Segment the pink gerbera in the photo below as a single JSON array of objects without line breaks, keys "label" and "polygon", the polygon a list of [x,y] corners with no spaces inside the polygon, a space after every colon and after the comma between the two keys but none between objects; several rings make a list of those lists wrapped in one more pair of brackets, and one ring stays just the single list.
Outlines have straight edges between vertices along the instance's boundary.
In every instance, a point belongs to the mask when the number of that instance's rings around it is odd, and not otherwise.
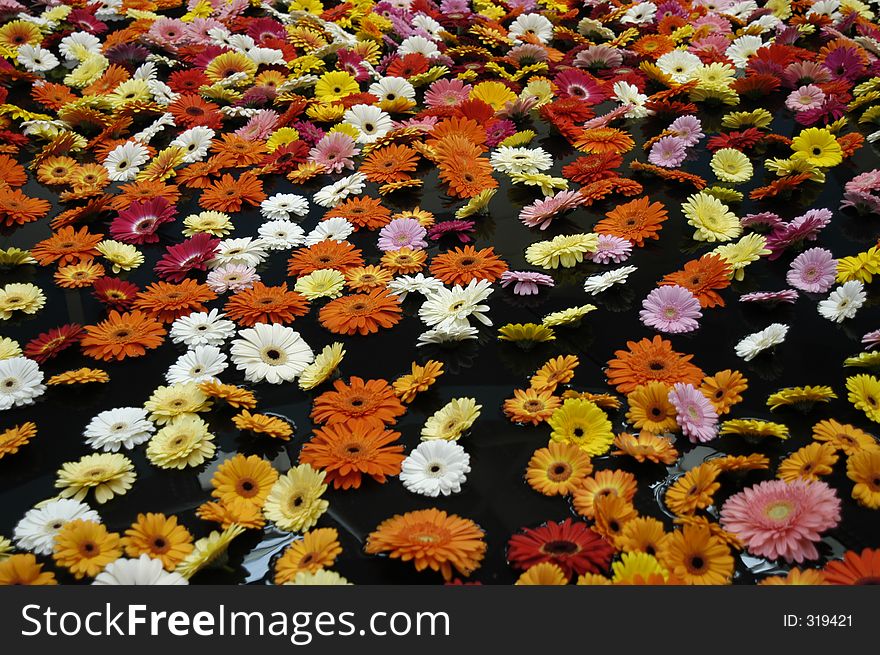
[{"label": "pink gerbera", "polygon": [[782,558],[789,562],[794,561],[799,563],[807,559],[815,559],[819,556],[814,543],[819,540],[822,532],[836,526],[840,518],[840,501],[833,489],[821,481],[810,482],[799,479],[789,483],[781,480],[766,481],[746,489],[728,499],[721,510],[721,523],[724,529],[732,533],[745,543],[750,553],[770,559]]},{"label": "pink gerbera", "polygon": [[698,319],[702,316],[698,299],[687,289],[678,285],[664,285],[652,290],[643,302],[640,318],[645,325],[666,333],[678,333],[691,332],[699,327]]},{"label": "pink gerbera", "polygon": [[432,240],[438,240],[447,235],[455,235],[461,243],[467,243],[472,240],[469,233],[474,231],[475,227],[475,222],[470,220],[449,220],[436,223],[428,229],[428,238]]},{"label": "pink gerbera", "polygon": [[557,215],[583,205],[587,200],[586,196],[576,191],[562,191],[551,197],[537,200],[520,212],[519,218],[522,223],[529,227],[537,227],[542,230],[546,229]]},{"label": "pink gerbera", "polygon": [[426,248],[428,244],[425,240],[427,230],[414,218],[399,218],[393,220],[381,229],[377,245],[383,251],[395,251],[405,247],[418,250]]},{"label": "pink gerbera", "polygon": [[473,87],[465,83],[458,79],[442,79],[434,82],[425,93],[424,98],[425,104],[431,108],[451,106],[456,106],[467,100]]},{"label": "pink gerbera", "polygon": [[197,233],[191,238],[179,244],[168,247],[165,253],[155,266],[156,271],[160,278],[176,283],[181,282],[190,270],[205,270],[207,261],[213,257],[220,240],[206,233]]},{"label": "pink gerbera", "polygon": [[764,303],[769,304],[788,303],[792,303],[796,302],[798,295],[797,291],[790,289],[768,292],[755,292],[743,294],[739,298],[739,302],[754,303]]},{"label": "pink gerbera", "polygon": [[539,293],[539,286],[554,287],[554,280],[551,276],[537,272],[521,271],[507,271],[502,274],[500,281],[502,287],[506,287],[513,283],[514,287],[513,292],[517,295],[535,295]]},{"label": "pink gerbera", "polygon": [[598,264],[615,263],[620,263],[628,259],[632,251],[632,243],[625,239],[611,235],[601,234],[598,237],[597,251],[586,254],[584,257]]},{"label": "pink gerbera", "polygon": [[559,98],[577,98],[589,105],[596,105],[609,97],[601,81],[584,71],[572,68],[558,74],[552,82],[559,88]]},{"label": "pink gerbera", "polygon": [[668,168],[676,168],[682,164],[687,155],[686,143],[682,138],[675,136],[664,136],[652,145],[648,158],[649,162],[657,166]]},{"label": "pink gerbera", "polygon": [[794,287],[803,291],[815,293],[824,293],[831,289],[835,280],[837,269],[837,264],[831,252],[822,248],[813,248],[803,252],[793,260],[786,277],[788,283]]},{"label": "pink gerbera", "polygon": [[821,88],[812,84],[804,85],[791,92],[785,103],[790,110],[797,112],[805,111],[821,107],[826,97]]},{"label": "pink gerbera", "polygon": [[342,132],[332,132],[322,137],[315,147],[310,150],[309,155],[312,160],[321,165],[329,172],[339,173],[345,168],[354,169],[353,157],[360,153],[360,149],[356,147],[354,139],[349,135]]},{"label": "pink gerbera", "polygon": [[687,147],[695,146],[705,135],[702,130],[702,125],[700,120],[696,116],[690,115],[685,115],[677,118],[670,124],[669,129],[672,135],[682,139]]},{"label": "pink gerbera", "polygon": [[683,434],[689,438],[692,443],[707,442],[716,437],[718,416],[714,407],[708,399],[697,389],[693,385],[685,383],[675,383],[668,396],[668,400],[676,408],[676,420],[682,430]]},{"label": "pink gerbera", "polygon": [[165,197],[157,197],[149,200],[134,202],[126,209],[120,212],[110,225],[110,233],[114,239],[127,243],[133,244],[154,243],[160,241],[156,232],[161,225],[173,221],[175,216],[176,209]]},{"label": "pink gerbera", "polygon": [[227,264],[213,270],[207,275],[206,284],[216,293],[223,293],[227,291],[232,291],[234,292],[253,287],[255,282],[260,281],[260,277],[254,268],[241,264]]},{"label": "pink gerbera", "polygon": [[880,330],[874,330],[867,333],[862,337],[861,343],[865,345],[865,349],[870,350],[876,348],[880,343]]}]

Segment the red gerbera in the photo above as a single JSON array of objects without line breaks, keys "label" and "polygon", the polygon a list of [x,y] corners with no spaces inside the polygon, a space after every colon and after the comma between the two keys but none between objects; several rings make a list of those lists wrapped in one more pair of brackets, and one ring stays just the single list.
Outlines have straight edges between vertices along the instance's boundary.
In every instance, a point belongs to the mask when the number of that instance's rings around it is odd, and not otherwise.
[{"label": "red gerbera", "polygon": [[139,287],[127,281],[111,277],[104,277],[95,281],[93,285],[93,295],[100,301],[112,309],[129,309],[133,304],[138,292],[141,291]]},{"label": "red gerbera", "polygon": [[156,265],[155,270],[160,278],[174,282],[181,282],[191,270],[205,270],[207,262],[212,258],[219,244],[220,240],[206,233],[199,233],[181,243],[168,247],[166,252]]},{"label": "red gerbera", "polygon": [[24,353],[27,357],[37,362],[42,363],[54,357],[62,351],[77,343],[84,332],[83,326],[73,323],[60,326],[43,333],[33,339],[25,346]]},{"label": "red gerbera", "polygon": [[607,570],[615,549],[585,523],[567,519],[561,523],[551,522],[534,529],[525,529],[523,533],[512,536],[508,545],[508,559],[514,567],[525,570],[536,564],[547,562],[557,564],[566,575],[590,573],[600,573]]}]

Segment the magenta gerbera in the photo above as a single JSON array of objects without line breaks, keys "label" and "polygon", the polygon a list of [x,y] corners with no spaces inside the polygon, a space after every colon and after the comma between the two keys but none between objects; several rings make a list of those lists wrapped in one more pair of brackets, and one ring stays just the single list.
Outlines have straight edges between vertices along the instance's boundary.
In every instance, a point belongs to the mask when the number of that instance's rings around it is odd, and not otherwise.
[{"label": "magenta gerbera", "polygon": [[683,434],[689,438],[692,443],[707,442],[713,439],[717,434],[717,424],[718,416],[714,407],[708,399],[697,389],[693,385],[685,383],[675,383],[669,393],[668,400],[676,408],[676,420],[682,430]]},{"label": "magenta gerbera", "polygon": [[111,236],[116,240],[132,244],[154,243],[160,241],[156,232],[161,225],[173,221],[176,213],[175,207],[165,197],[157,197],[146,201],[133,202],[127,209],[120,212],[110,225]]},{"label": "magenta gerbera", "polygon": [[831,252],[822,248],[811,248],[798,255],[792,262],[786,277],[787,282],[794,287],[803,291],[815,293],[824,293],[830,290],[834,283],[837,270],[837,264]]},{"label": "magenta gerbera", "polygon": [[169,246],[161,259],[155,264],[155,269],[160,278],[177,283],[181,282],[190,270],[205,270],[207,261],[212,258],[219,244],[220,240],[206,233],[197,233],[191,238],[186,240],[180,244]]},{"label": "magenta gerbera", "polygon": [[572,68],[559,73],[553,80],[559,91],[559,97],[563,98],[572,97],[580,99],[586,104],[595,105],[607,99],[608,95],[600,80],[585,72],[577,69]]},{"label": "magenta gerbera", "polygon": [[586,196],[576,191],[562,191],[551,197],[537,200],[520,212],[519,218],[522,223],[529,227],[536,227],[542,230],[546,229],[557,215],[583,205],[587,200]]},{"label": "magenta gerbera", "polygon": [[535,295],[539,293],[539,286],[554,287],[554,280],[551,276],[537,272],[521,271],[505,271],[500,278],[500,283],[502,287],[506,287],[513,283],[514,287],[513,292],[517,295]]},{"label": "magenta gerbera", "polygon": [[652,290],[642,303],[643,308],[640,314],[640,319],[645,325],[666,333],[678,333],[691,332],[699,327],[698,319],[702,316],[698,299],[687,289],[678,285],[664,285]]},{"label": "magenta gerbera", "polygon": [[799,479],[789,483],[781,480],[766,481],[745,489],[727,500],[722,507],[720,519],[724,529],[736,535],[753,554],[771,559],[782,558],[789,562],[800,562],[819,557],[814,543],[821,538],[821,533],[836,526],[840,518],[840,501],[834,490],[822,481],[809,482]]},{"label": "magenta gerbera", "polygon": [[405,247],[418,250],[426,248],[428,244],[425,240],[427,231],[415,218],[396,218],[382,228],[379,234],[378,247],[383,251],[395,251]]}]

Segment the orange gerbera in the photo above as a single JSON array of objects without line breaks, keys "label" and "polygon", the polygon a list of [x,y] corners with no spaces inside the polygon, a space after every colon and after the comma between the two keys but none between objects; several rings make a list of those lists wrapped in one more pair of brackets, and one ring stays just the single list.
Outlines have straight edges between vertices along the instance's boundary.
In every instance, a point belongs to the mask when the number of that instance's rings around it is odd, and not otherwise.
[{"label": "orange gerbera", "polygon": [[288,261],[287,271],[290,276],[297,277],[305,275],[320,269],[332,269],[344,272],[350,268],[362,266],[364,262],[361,255],[361,251],[348,242],[338,242],[332,239],[328,239],[308,247],[299,249],[293,253]]},{"label": "orange gerbera", "polygon": [[873,549],[865,548],[860,554],[853,551],[844,552],[843,559],[829,562],[825,567],[824,572],[827,583],[834,585],[875,585],[880,584],[880,549]]},{"label": "orange gerbera", "polygon": [[658,34],[649,34],[639,39],[630,46],[634,52],[645,57],[655,60],[662,55],[672,51],[675,47],[675,42],[667,36]]},{"label": "orange gerbera", "polygon": [[108,532],[103,524],[87,520],[78,519],[67,522],[56,535],[53,556],[57,564],[68,569],[78,579],[88,576],[93,578],[109,563],[119,558],[122,554],[119,534]]},{"label": "orange gerbera", "polygon": [[69,103],[77,100],[77,96],[73,94],[67,86],[60,84],[46,82],[32,87],[31,94],[35,101],[50,109],[57,110]]},{"label": "orange gerbera", "polygon": [[254,206],[258,205],[267,198],[263,190],[263,183],[257,176],[251,173],[245,173],[236,178],[229,174],[224,174],[219,180],[215,181],[205,188],[199,200],[199,205],[205,209],[229,213],[240,211],[245,203]]},{"label": "orange gerbera", "polygon": [[644,552],[655,557],[660,550],[666,535],[663,523],[655,518],[647,517],[639,517],[627,522],[617,540],[616,544],[625,552]]},{"label": "orange gerbera", "polygon": [[813,438],[818,441],[830,443],[837,450],[841,450],[848,455],[854,454],[866,448],[873,448],[877,443],[871,435],[858,428],[848,424],[843,424],[833,419],[819,421],[813,427]]},{"label": "orange gerbera", "polygon": [[593,529],[612,543],[616,542],[626,524],[638,517],[638,513],[630,502],[619,496],[608,495],[596,497],[594,501],[595,524]]},{"label": "orange gerbera", "polygon": [[431,274],[447,284],[455,284],[466,285],[473,280],[486,280],[493,282],[500,278],[503,273],[509,269],[507,263],[496,255],[492,247],[477,250],[472,246],[460,247],[435,256],[431,263],[430,270]]},{"label": "orange gerbera", "polygon": [[823,585],[827,584],[824,573],[820,570],[814,569],[803,569],[791,568],[786,575],[769,576],[757,583],[761,586],[800,585],[808,586]]},{"label": "orange gerbera", "polygon": [[160,346],[166,333],[165,328],[150,316],[140,311],[121,313],[111,310],[107,319],[96,325],[85,326],[86,334],[80,341],[84,354],[92,358],[108,361],[115,359],[121,360],[127,357],[136,357],[144,355],[147,349],[154,349]]},{"label": "orange gerbera", "polygon": [[413,149],[407,146],[393,144],[388,146],[371,151],[365,158],[359,170],[361,173],[365,174],[368,180],[378,183],[394,182],[409,178],[408,174],[416,169],[419,156]]},{"label": "orange gerbera", "polygon": [[590,457],[574,444],[550,441],[546,447],[537,449],[531,457],[526,469],[526,480],[530,487],[536,491],[547,496],[560,495],[568,495],[580,487],[584,479],[591,473],[593,469]]},{"label": "orange gerbera", "polygon": [[351,268],[345,272],[346,283],[350,289],[359,291],[385,287],[392,278],[391,273],[381,267],[373,265],[367,265],[367,266]]},{"label": "orange gerbera", "polygon": [[240,453],[222,462],[210,481],[213,487],[212,496],[224,502],[240,498],[260,507],[264,504],[274,483],[278,477],[278,473],[271,464],[257,455],[244,456]]},{"label": "orange gerbera", "polygon": [[26,585],[39,586],[58,584],[53,572],[42,570],[43,565],[37,561],[34,555],[28,554],[14,554],[4,560],[0,561],[0,586]]},{"label": "orange gerbera", "polygon": [[419,272],[423,269],[427,259],[427,253],[423,250],[414,250],[410,248],[401,248],[401,249],[384,253],[381,259],[381,265],[394,274],[410,274]]},{"label": "orange gerbera", "polygon": [[732,406],[742,401],[741,393],[748,389],[748,380],[738,371],[728,369],[719,372],[712,376],[705,377],[699,389],[713,405],[719,415],[727,414]]},{"label": "orange gerbera", "polygon": [[671,386],[675,383],[682,382],[699,385],[704,375],[703,371],[690,362],[692,355],[679,353],[673,350],[671,343],[657,335],[652,340],[645,338],[638,342],[627,341],[627,350],[615,350],[615,358],[609,361],[606,373],[610,384],[614,385],[619,393],[627,393],[653,380],[661,381]]},{"label": "orange gerbera", "polygon": [[579,150],[583,152],[599,154],[606,153],[622,154],[631,150],[635,143],[629,135],[619,129],[607,127],[599,127],[584,130],[574,141],[573,145]]},{"label": "orange gerbera", "polygon": [[625,432],[618,433],[612,444],[620,450],[613,451],[612,455],[628,455],[640,462],[648,461],[670,465],[678,459],[679,454],[671,442],[666,438],[642,431],[638,436]]},{"label": "orange gerbera", "polygon": [[60,267],[53,276],[57,286],[64,288],[82,288],[91,286],[96,280],[104,276],[105,270],[103,266],[90,260],[78,263]]},{"label": "orange gerbera", "polygon": [[134,304],[135,308],[146,311],[164,323],[170,323],[180,317],[194,312],[207,311],[206,307],[203,303],[213,300],[218,296],[207,286],[192,279],[186,279],[179,284],[164,282],[157,282],[150,285],[143,291],[138,293]]},{"label": "orange gerbera", "polygon": [[626,239],[641,247],[646,239],[659,239],[659,233],[662,228],[662,224],[667,218],[667,214],[664,204],[657,202],[652,203],[647,196],[618,206],[606,213],[606,217],[597,223],[594,229],[597,233]]},{"label": "orange gerbera", "polygon": [[485,128],[477,121],[471,118],[454,116],[445,119],[439,122],[430,133],[431,137],[427,144],[433,147],[437,146],[439,142],[451,136],[464,139],[476,145],[481,145],[487,140],[487,134]]},{"label": "orange gerbera", "polygon": [[539,392],[547,391],[554,392],[559,384],[565,384],[571,381],[574,376],[574,370],[579,364],[579,360],[577,356],[573,355],[557,356],[549,360],[540,368],[530,380],[530,388],[534,389]]},{"label": "orange gerbera", "polygon": [[380,379],[364,381],[361,377],[351,376],[348,383],[340,379],[334,382],[334,389],[323,393],[315,399],[310,416],[315,423],[333,425],[342,423],[348,426],[361,425],[373,428],[379,428],[396,423],[396,417],[401,416],[406,410],[387,381]]},{"label": "orange gerbera", "polygon": [[713,458],[711,463],[723,472],[732,471],[765,470],[769,468],[769,459],[764,455],[757,453],[746,455],[741,455],[737,456],[731,455]]},{"label": "orange gerbera", "polygon": [[819,480],[821,476],[828,475],[833,472],[833,465],[839,460],[834,446],[826,442],[813,442],[795,451],[780,462],[777,468],[777,477],[787,482],[792,482],[799,479],[807,480],[811,482]]},{"label": "orange gerbera", "polygon": [[398,297],[383,289],[373,289],[367,293],[344,296],[331,301],[320,310],[319,317],[320,324],[333,333],[352,335],[357,333],[363,335],[378,332],[380,328],[389,328],[401,321],[402,313]]},{"label": "orange gerbera", "polygon": [[362,423],[349,422],[341,425],[329,425],[315,430],[315,436],[303,446],[299,459],[300,463],[308,463],[314,468],[325,471],[327,480],[333,482],[334,488],[339,489],[359,488],[365,474],[381,484],[385,483],[387,475],[396,475],[400,473],[401,464],[405,457],[402,445],[393,443],[400,437],[400,433]]},{"label": "orange gerbera", "polygon": [[224,133],[217,139],[213,141],[214,150],[217,154],[227,156],[232,159],[234,167],[242,167],[253,166],[259,163],[267,152],[265,142],[259,141],[248,140],[232,133]]},{"label": "orange gerbera", "polygon": [[573,502],[575,510],[580,514],[588,518],[593,518],[595,511],[595,499],[611,495],[619,496],[628,502],[632,501],[637,489],[635,478],[633,474],[620,470],[602,470],[597,472],[592,476],[584,479],[582,485],[573,492]]},{"label": "orange gerbera", "polygon": [[381,204],[381,200],[367,196],[348,199],[325,213],[324,220],[334,217],[342,217],[351,223],[357,231],[362,228],[373,230],[380,228],[391,221],[391,211]]},{"label": "orange gerbera", "polygon": [[560,399],[549,390],[537,390],[533,388],[523,389],[514,389],[514,397],[505,400],[503,406],[503,413],[512,421],[518,423],[528,423],[536,425],[547,420],[550,416],[561,404]]},{"label": "orange gerbera", "polygon": [[492,175],[492,165],[488,159],[477,157],[472,158],[461,156],[457,156],[450,159],[445,159],[438,164],[439,178],[448,184],[450,195],[461,198],[472,198],[484,190],[498,187],[498,182]]},{"label": "orange gerbera", "polygon": [[13,225],[22,225],[39,219],[47,214],[51,208],[51,204],[47,201],[42,199],[29,197],[17,189],[6,186],[0,189],[0,224],[9,227]]},{"label": "orange gerbera", "polygon": [[[636,160],[630,162],[631,171],[651,173],[663,179],[684,183],[688,183],[698,190],[702,190],[707,186],[707,182],[703,178],[698,175],[678,169],[669,169]],[[805,179],[809,177],[809,174],[805,174]]]},{"label": "orange gerbera", "polygon": [[29,421],[5,430],[0,434],[0,459],[7,455],[15,454],[22,446],[27,445],[30,441],[37,433],[37,427],[35,423]]},{"label": "orange gerbera", "polygon": [[309,306],[308,301],[303,295],[295,291],[288,291],[286,282],[276,287],[270,287],[258,281],[254,283],[252,288],[239,291],[230,298],[224,307],[224,311],[228,317],[243,326],[252,326],[257,323],[274,323],[287,324],[293,322],[294,318],[308,313]]},{"label": "orange gerbera", "polygon": [[285,551],[275,564],[274,584],[282,584],[292,581],[298,572],[303,571],[313,572],[333,565],[338,555],[343,552],[339,543],[337,530],[333,528],[319,528],[303,533],[302,539],[294,541]]},{"label": "orange gerbera", "polygon": [[384,521],[368,536],[365,551],[370,554],[388,553],[390,557],[413,562],[418,572],[428,568],[440,572],[447,581],[453,577],[453,568],[466,577],[477,569],[484,558],[487,546],[483,539],[483,531],[473,521],[433,508],[397,515]]},{"label": "orange gerbera", "polygon": [[287,442],[293,434],[293,429],[288,422],[280,418],[257,413],[252,413],[246,409],[242,409],[243,410],[232,418],[233,423],[239,430],[251,432],[257,434],[265,434],[271,437],[280,439]]},{"label": "orange gerbera", "polygon": [[265,525],[265,520],[260,507],[241,498],[234,497],[223,501],[206,501],[196,508],[196,515],[201,519],[219,524],[221,528],[225,530],[235,525],[248,529],[262,529]]},{"label": "orange gerbera", "polygon": [[707,254],[698,259],[687,262],[682,270],[668,274],[658,283],[662,285],[678,285],[690,290],[700,303],[701,307],[707,307],[724,306],[724,299],[716,292],[730,286],[732,269],[727,261],[717,255]]},{"label": "orange gerbera", "polygon": [[714,494],[721,486],[717,480],[720,470],[710,461],[690,470],[674,482],[668,489],[665,495],[665,504],[675,515],[692,515],[698,509],[704,509],[713,503]]},{"label": "orange gerbera", "polygon": [[[70,183],[70,179],[73,172],[78,166],[77,161],[71,157],[63,156],[53,156],[44,159],[37,169],[37,178],[42,184],[51,185],[65,185]],[[11,186],[19,186],[10,183],[6,182]]]},{"label": "orange gerbera", "polygon": [[405,403],[411,403],[417,395],[429,389],[443,373],[443,363],[435,360],[428,360],[423,367],[413,362],[411,366],[411,373],[403,375],[395,380],[392,385],[395,393],[400,400]]},{"label": "orange gerbera", "polygon": [[253,393],[246,389],[233,385],[221,383],[217,380],[209,380],[199,384],[199,389],[206,395],[212,398],[220,399],[224,401],[233,408],[241,408],[252,409],[256,407],[257,402]]},{"label": "orange gerbera", "polygon": [[111,208],[118,210],[123,210],[129,207],[133,202],[150,200],[159,197],[166,199],[172,205],[176,204],[181,196],[178,187],[158,180],[138,180],[129,184],[124,184],[119,187],[119,195],[115,196],[111,202]]},{"label": "orange gerbera", "polygon": [[45,383],[50,386],[109,382],[110,378],[108,373],[104,370],[87,368],[86,367],[67,371],[54,375]]},{"label": "orange gerbera", "polygon": [[141,555],[145,554],[152,558],[159,559],[166,570],[173,570],[193,549],[193,537],[185,527],[179,524],[176,516],[166,516],[160,513],[138,514],[137,519],[125,532],[121,542],[127,555],[132,558],[137,558]]},{"label": "orange gerbera", "polygon": [[77,231],[71,225],[60,229],[50,237],[38,243],[31,249],[31,253],[43,267],[55,262],[61,265],[71,264],[91,260],[99,254],[96,246],[103,238],[104,234],[91,234],[86,226]]}]

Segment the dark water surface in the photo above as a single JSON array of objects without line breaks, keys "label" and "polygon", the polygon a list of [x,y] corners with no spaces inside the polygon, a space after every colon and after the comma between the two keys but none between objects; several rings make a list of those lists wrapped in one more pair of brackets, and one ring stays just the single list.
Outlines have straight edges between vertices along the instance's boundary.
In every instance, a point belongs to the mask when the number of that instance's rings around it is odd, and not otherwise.
[{"label": "dark water surface", "polygon": [[[482,405],[482,415],[460,442],[470,455],[472,470],[460,494],[434,499],[407,493],[396,477],[381,486],[367,477],[359,490],[326,492],[331,506],[318,525],[337,528],[344,551],[333,568],[356,584],[442,582],[440,575],[429,571],[417,574],[411,564],[363,554],[364,539],[381,521],[399,512],[435,507],[472,519],[485,529],[488,551],[483,565],[470,579],[488,584],[513,582],[519,575],[505,561],[506,540],[520,528],[577,515],[564,498],[540,496],[524,482],[524,469],[534,450],[547,444],[549,428],[511,425],[502,414],[501,405],[548,357],[573,353],[581,358],[571,387],[596,392],[610,391],[602,371],[607,361],[629,341],[655,335],[637,319],[641,302],[661,277],[715,246],[696,242],[678,207],[693,189],[639,177],[652,200],[664,202],[670,212],[659,239],[637,249],[627,263],[639,266],[626,285],[592,298],[581,287],[585,277],[611,268],[588,263],[551,272],[558,284],[535,298],[514,296],[511,289],[497,289],[489,299],[494,328],[481,328],[481,339],[450,348],[414,347],[424,328],[417,315],[421,296],[410,294],[404,305],[405,319],[395,327],[367,337],[342,337],[328,333],[316,321],[321,301],[312,303],[312,312],[292,323],[316,352],[331,341],[344,341],[346,352],[339,374],[391,379],[409,371],[411,360],[441,359],[447,371],[430,391],[418,397],[397,425],[407,452],[419,443],[419,431],[426,418],[452,398],[471,395]],[[855,317],[841,325],[823,319],[816,310],[819,297],[802,294],[795,304],[770,308],[737,303],[740,293],[786,289],[785,274],[794,252],[772,262],[762,260],[746,268],[746,279],[722,291],[727,307],[706,310],[696,334],[667,336],[677,351],[695,354],[693,361],[709,375],[726,368],[740,369],[750,382],[742,403],[724,418],[761,418],[788,424],[792,439],[754,442],[730,435],[696,447],[679,435],[675,445],[684,456],[674,468],[617,457],[594,458],[594,468],[621,468],[635,473],[638,483],[636,510],[672,523],[661,504],[664,482],[718,451],[733,454],[763,453],[771,457],[771,471],[724,474],[716,502],[772,475],[778,461],[809,441],[813,423],[830,417],[871,431],[875,427],[846,401],[845,378],[862,370],[842,368],[843,359],[861,351],[860,336],[880,326],[876,291]],[[2,428],[33,419],[39,435],[17,454],[0,459],[0,534],[10,537],[15,523],[36,503],[54,495],[55,472],[63,463],[91,453],[80,434],[92,417],[108,408],[142,405],[157,386],[165,384],[164,372],[186,349],[169,341],[143,358],[98,365],[110,372],[110,384],[49,388],[37,404],[3,413]],[[142,511],[176,514],[197,538],[215,527],[195,517],[194,509],[210,496],[210,478],[219,463],[236,452],[266,456],[280,472],[288,469],[312,430],[308,417],[312,398],[327,386],[307,395],[294,384],[258,384],[259,411],[285,416],[296,424],[295,436],[287,443],[239,433],[231,423],[232,410],[225,408],[202,415],[216,435],[217,453],[211,464],[195,469],[164,471],[147,463],[143,445],[124,453],[134,461],[138,477],[131,491],[97,508],[110,530],[124,531]],[[855,158],[828,172],[826,185],[815,185],[776,207],[760,204],[788,219],[815,207],[829,207],[836,216],[815,243],[842,257],[868,249],[880,235],[878,219],[837,211],[844,183],[858,173],[878,167],[877,151],[868,143]],[[493,246],[514,270],[532,270],[522,255],[529,244],[558,234],[589,231],[615,201],[577,210],[544,232],[527,229],[516,220],[520,209],[539,196],[532,189],[512,188],[503,180],[486,216],[477,219],[476,247]],[[47,296],[47,306],[33,317],[18,317],[0,326],[2,334],[24,343],[41,332],[68,322],[93,325],[105,316],[90,289],[64,290],[53,286],[52,269],[26,266],[0,272],[3,280],[37,283]],[[197,573],[193,583],[261,583],[272,579],[271,561],[294,537],[269,528],[248,532],[232,543],[227,567]],[[842,520],[819,547],[824,559],[844,550],[880,546],[878,514],[860,507],[848,497],[852,487],[842,456],[828,480],[843,500]],[[588,302],[599,306],[577,327],[557,328],[557,340],[528,350],[496,340],[496,329],[509,322],[538,322],[547,313]],[[449,219],[461,204],[443,196],[434,170],[423,168],[424,189],[384,200],[395,211],[420,206],[435,213],[437,220]],[[766,396],[786,386],[831,384],[839,398],[806,413],[790,408],[769,412]],[[734,354],[734,345],[744,336],[775,322],[791,325],[785,344],[749,363]],[[45,219],[2,234],[2,245],[28,248],[51,233]],[[182,217],[198,211],[197,193],[181,187],[178,221],[162,227],[162,245],[179,242]],[[576,157],[565,141],[543,131],[535,142],[557,158],[551,174]],[[72,348],[41,366],[47,377],[66,369],[97,364]],[[141,248],[148,261],[125,277],[143,287],[155,279],[151,267],[165,249],[152,244]],[[776,565],[746,555],[738,558],[736,582],[754,582],[754,573],[775,570]],[[260,271],[265,284],[284,282],[287,251],[274,251]],[[254,235],[261,222],[257,208],[235,214],[233,238]],[[309,196],[322,184],[299,187],[278,176],[266,182],[265,193],[294,192]],[[377,262],[376,233],[356,233],[352,238],[370,264]],[[628,123],[638,142],[663,130],[665,120]],[[706,148],[699,145],[684,169],[710,177]],[[31,179],[24,192],[54,200],[54,194]],[[301,224],[308,232],[325,212],[315,206]],[[795,126],[778,116],[773,131],[790,136]],[[745,191],[762,184],[762,163],[755,161],[756,178],[739,188]],[[226,383],[244,383],[232,364],[220,377]],[[739,216],[757,210],[748,200],[730,207]],[[719,115],[701,115],[706,133],[721,122]],[[624,428],[624,409],[611,415],[616,431]],[[430,255],[458,244],[454,240],[431,246]],[[625,160],[646,158],[639,146]],[[106,231],[106,225],[90,225],[91,232]],[[210,305],[223,307],[224,297]],[[364,192],[375,196],[374,184]]]}]

